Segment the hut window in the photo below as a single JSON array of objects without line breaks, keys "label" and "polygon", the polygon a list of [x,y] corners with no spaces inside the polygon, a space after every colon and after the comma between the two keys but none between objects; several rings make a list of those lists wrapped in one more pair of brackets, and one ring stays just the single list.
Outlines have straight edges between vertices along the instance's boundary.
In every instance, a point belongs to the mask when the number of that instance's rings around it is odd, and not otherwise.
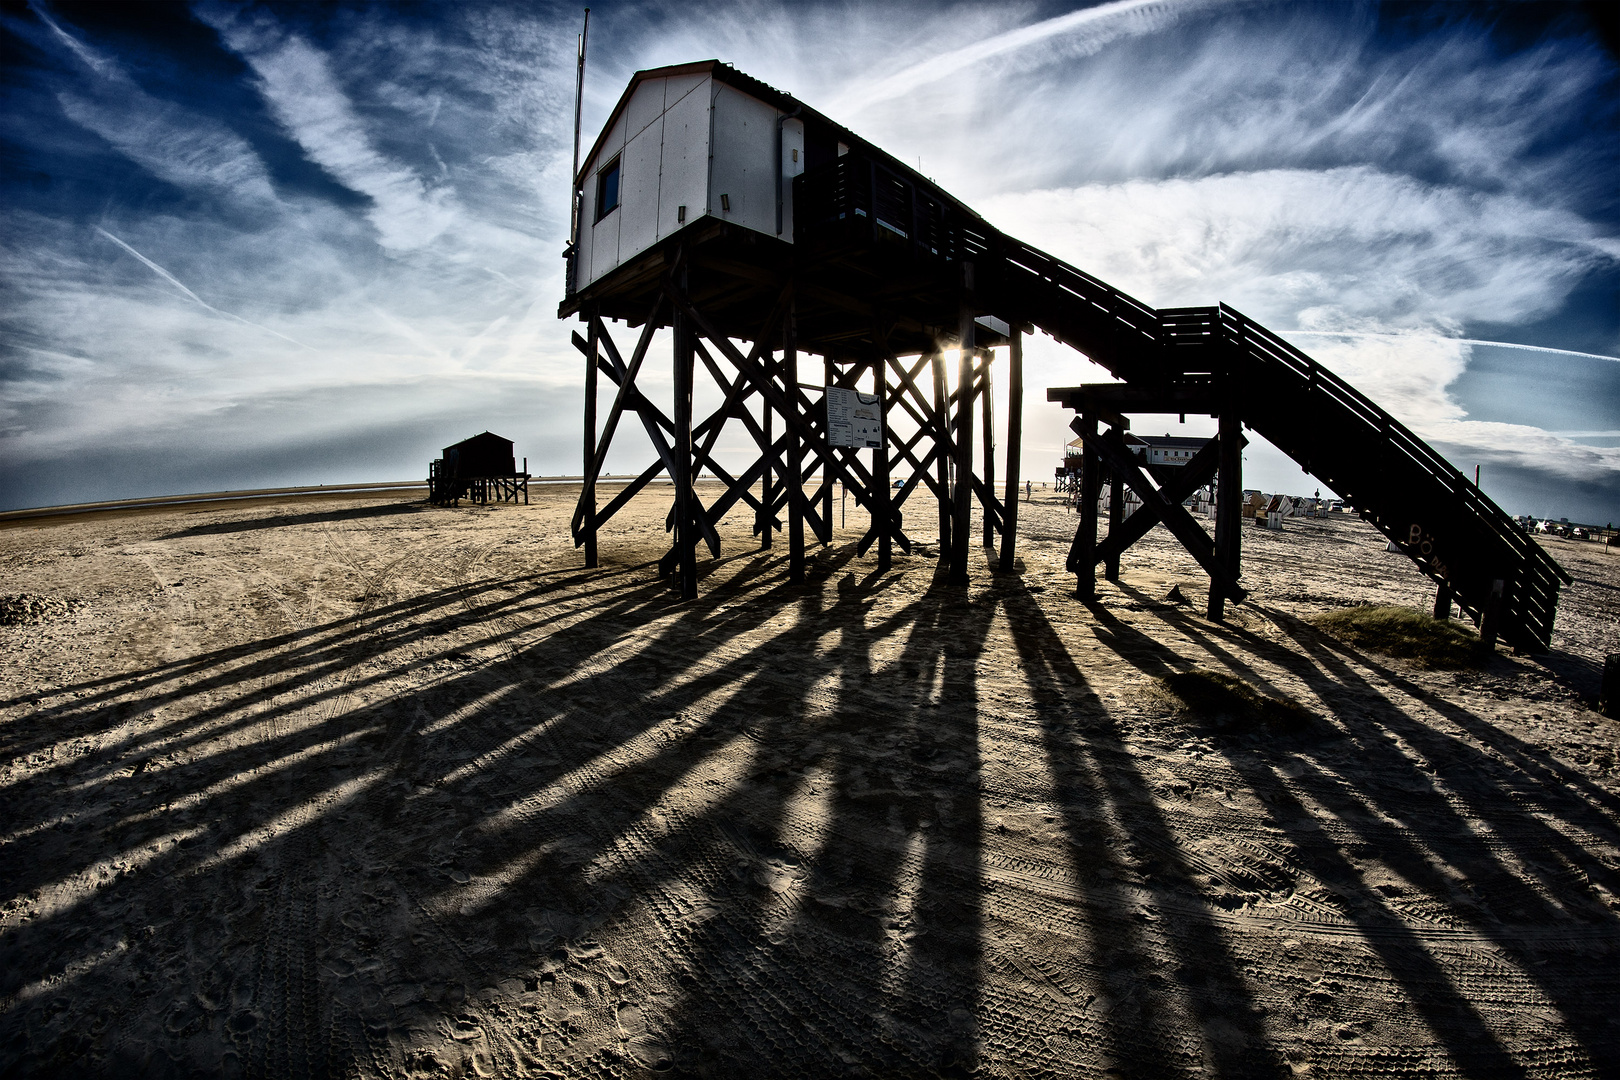
[{"label": "hut window", "polygon": [[600,220],[620,205],[620,160],[616,158],[597,174],[597,209],[596,220]]}]

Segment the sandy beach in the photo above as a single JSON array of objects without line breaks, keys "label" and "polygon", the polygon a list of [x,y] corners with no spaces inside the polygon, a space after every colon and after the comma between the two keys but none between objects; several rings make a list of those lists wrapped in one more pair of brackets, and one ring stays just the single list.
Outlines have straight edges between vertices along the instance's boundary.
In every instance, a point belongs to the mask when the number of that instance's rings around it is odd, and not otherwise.
[{"label": "sandy beach", "polygon": [[[999,576],[976,547],[971,587],[944,585],[923,503],[906,520],[924,546],[883,575],[853,548],[866,517],[855,509],[804,585],[787,583],[785,543],[762,553],[744,512],[723,522],[724,556],[700,562],[700,599],[682,604],[657,575],[668,489],[642,495],[602,533],[602,568],[586,571],[567,533],[576,489],[555,485],[524,506],[438,508],[391,498],[333,498],[76,517],[0,528],[0,591],[54,602],[0,635],[0,1074],[10,1076],[609,1077],[1598,1076],[1620,1070],[1620,724],[1594,712],[1603,655],[1620,650],[1620,557],[1591,542],[1542,541],[1571,574],[1548,655],[1496,654],[1476,670],[1437,671],[1352,649],[1312,626],[1310,615],[1362,602],[1431,606],[1432,589],[1372,528],[1345,514],[1243,532],[1246,602],[1222,626],[1203,619],[1204,576],[1162,529],[1126,554],[1121,581],[1082,605],[1062,567],[1076,518],[1048,491],[1021,506],[1018,571]],[[1212,722],[1179,707],[1159,679],[1192,669],[1216,672],[1308,710],[1310,722],[1287,731]]]}]

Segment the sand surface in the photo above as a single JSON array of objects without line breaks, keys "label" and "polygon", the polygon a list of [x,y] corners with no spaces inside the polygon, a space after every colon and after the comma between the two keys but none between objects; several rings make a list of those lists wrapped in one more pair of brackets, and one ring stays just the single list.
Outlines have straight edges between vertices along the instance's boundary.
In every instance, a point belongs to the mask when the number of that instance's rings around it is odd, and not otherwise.
[{"label": "sand surface", "polygon": [[[586,572],[566,533],[574,491],[546,487],[531,506],[452,509],[360,498],[91,517],[0,529],[0,591],[58,599],[39,623],[0,630],[0,1074],[91,1076],[1135,1076],[1594,1076],[1620,1073],[1620,726],[1592,712],[1603,654],[1620,650],[1620,557],[1590,543],[1546,542],[1578,582],[1563,595],[1554,652],[1541,658],[1500,653],[1477,671],[1434,673],[1346,648],[1302,620],[1356,601],[1432,604],[1422,578],[1368,526],[1342,516],[1244,532],[1247,603],[1222,627],[1202,618],[1202,575],[1161,529],[1127,555],[1122,582],[1082,606],[1061,566],[1076,519],[1048,495],[1023,506],[1019,573],[994,576],[976,554],[971,588],[945,588],[928,556],[900,557],[886,576],[841,533],[803,587],[786,583],[784,549],[759,553],[740,513],[725,525],[726,557],[702,563],[701,599],[681,604],[655,575],[668,490],[639,499],[602,536],[603,568]],[[1224,672],[1311,709],[1311,727],[1283,734],[1210,725],[1154,690],[1158,676],[1195,668]],[[911,528],[929,541],[927,506],[916,507]],[[1192,603],[1162,602],[1177,583]]]}]

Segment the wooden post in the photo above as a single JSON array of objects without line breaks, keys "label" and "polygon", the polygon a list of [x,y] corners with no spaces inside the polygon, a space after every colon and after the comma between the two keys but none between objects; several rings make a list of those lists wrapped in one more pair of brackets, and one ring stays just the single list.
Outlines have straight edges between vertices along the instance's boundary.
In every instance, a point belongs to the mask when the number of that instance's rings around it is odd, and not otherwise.
[{"label": "wooden post", "polygon": [[[983,426],[982,441],[982,466],[985,492],[993,501],[995,472],[994,465],[994,415],[993,408],[992,375],[993,352],[987,349],[980,354],[979,370],[982,374],[981,422]],[[983,547],[994,548],[996,527],[987,504],[983,514]]]},{"label": "wooden post", "polygon": [[1004,488],[1003,529],[998,568],[1003,574],[1014,571],[1020,478],[1022,405],[1023,397],[1022,352],[1022,327],[1014,325],[1011,330],[1009,342],[1009,389],[1006,464],[1006,479]]},{"label": "wooden post", "polygon": [[[833,453],[829,442],[821,468],[822,506],[821,515],[824,533],[823,546],[831,545],[833,537],[833,492],[832,487],[833,473],[828,464]],[[829,357],[824,359],[824,387],[834,386],[837,382],[837,372],[833,360]],[[826,407],[824,390],[824,398],[822,407],[824,424]],[[830,441],[830,430],[827,434]]]},{"label": "wooden post", "polygon": [[936,467],[939,495],[938,503],[939,523],[939,558],[949,564],[951,545],[952,505],[950,499],[950,461],[951,431],[949,421],[949,400],[946,384],[943,352],[936,350],[931,363],[934,388],[936,443],[939,452],[936,456]]},{"label": "wooden post", "polygon": [[960,316],[958,382],[955,440],[955,483],[951,557],[949,567],[948,584],[965,585],[969,583],[969,545],[967,541],[971,523],[973,463],[973,392],[974,326],[972,309],[964,305]]},{"label": "wooden post", "polygon": [[1449,620],[1454,597],[1454,593],[1451,583],[1447,580],[1441,580],[1438,585],[1433,612],[1433,617],[1438,620]]},{"label": "wooden post", "polygon": [[[1125,487],[1122,474],[1116,469],[1109,469],[1109,535],[1112,536],[1124,521]],[[1112,550],[1104,559],[1105,578],[1112,582],[1118,582],[1120,567],[1120,555]]]},{"label": "wooden post", "polygon": [[[1097,505],[1100,489],[1101,459],[1088,443],[1083,449],[1079,499],[1080,522],[1068,557],[1068,568],[1077,575],[1076,596],[1087,601],[1095,599],[1095,563],[1096,533],[1098,520]],[[1077,420],[1083,432],[1095,435],[1097,431],[1097,417],[1090,413],[1083,413]]]},{"label": "wooden post", "polygon": [[[788,436],[788,475],[782,478],[787,487],[789,519],[789,581],[796,583],[804,581],[806,567],[804,530],[803,449],[796,427],[785,417],[784,423]],[[796,340],[796,296],[790,300],[784,323],[783,391],[790,408],[796,407],[799,397]]]},{"label": "wooden post", "polygon": [[879,529],[878,548],[878,569],[880,573],[887,572],[892,568],[892,494],[888,449],[889,429],[887,375],[889,360],[886,355],[879,355],[873,362],[874,392],[878,399],[879,419],[881,433],[880,444],[875,450],[872,473],[874,484],[878,489],[872,502],[872,509]]},{"label": "wooden post", "polygon": [[[673,314],[674,394],[672,454],[677,474],[672,478],[675,488],[675,543],[677,550],[677,572],[682,600],[695,599],[697,595],[696,572],[696,545],[698,537],[694,485],[692,428],[694,353],[691,325],[678,306]],[[680,286],[684,294],[686,287],[686,270],[682,267]]]},{"label": "wooden post", "polygon": [[1505,604],[1506,584],[1505,579],[1494,579],[1482,608],[1479,629],[1480,648],[1485,651],[1494,651],[1499,632],[1502,610]]},{"label": "wooden post", "polygon": [[596,466],[599,322],[595,315],[582,312],[581,316],[587,323],[587,338],[583,450],[583,472],[585,489],[582,496],[582,503],[586,511],[585,525],[585,566],[592,569],[598,566],[596,507]]},{"label": "wooden post", "polygon": [[[764,459],[762,478],[761,508],[756,514],[756,525],[761,537],[760,546],[762,550],[771,550],[773,541],[773,531],[772,524],[774,502],[772,488],[771,452],[773,444],[773,409],[765,395],[761,393],[761,402],[763,441],[762,452]],[[774,350],[767,350],[763,358],[763,364],[767,379],[772,380],[776,378],[777,363]]]},{"label": "wooden post", "polygon": [[[1240,576],[1241,553],[1242,447],[1241,420],[1229,400],[1223,409],[1218,421],[1218,464],[1214,547],[1216,561],[1230,571],[1233,580]],[[1224,618],[1225,594],[1212,578],[1206,614],[1214,622]]]}]

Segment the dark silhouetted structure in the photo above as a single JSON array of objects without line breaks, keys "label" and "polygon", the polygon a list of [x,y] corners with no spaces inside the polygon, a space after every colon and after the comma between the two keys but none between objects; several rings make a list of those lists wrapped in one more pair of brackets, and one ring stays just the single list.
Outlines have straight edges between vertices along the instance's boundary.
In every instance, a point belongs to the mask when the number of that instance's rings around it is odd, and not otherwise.
[{"label": "dark silhouetted structure", "polygon": [[525,457],[522,471],[517,468],[512,441],[486,431],[444,449],[443,457],[432,462],[428,479],[429,501],[436,505],[458,505],[462,497],[479,504],[507,501],[516,503],[521,495],[523,503],[528,503],[528,478]]},{"label": "dark silhouetted structure", "polygon": [[[878,543],[880,568],[888,567],[890,542],[913,549],[901,507],[922,486],[937,500],[940,554],[953,584],[968,581],[971,504],[982,506],[985,545],[1000,543],[996,567],[1014,569],[1022,392],[1021,336],[1034,326],[1086,356],[1121,382],[1049,390],[1048,397],[1079,412],[1072,426],[1082,440],[1081,523],[1068,559],[1082,597],[1093,596],[1096,562],[1115,574],[1119,554],[1154,523],[1165,523],[1211,576],[1209,615],[1220,618],[1226,599],[1239,603],[1242,428],[1250,426],[1323,481],[1390,538],[1491,638],[1539,652],[1549,643],[1559,586],[1571,578],[1470,481],[1388,413],[1294,347],[1227,306],[1157,310],[1000,231],[925,177],[797,100],[713,60],[636,73],[575,179],[580,236],[568,250],[568,293],[559,316],[579,315],[586,332],[573,338],[585,358],[584,484],[571,529],[594,567],[599,527],[658,474],[674,481],[673,544],[659,569],[678,576],[682,596],[696,596],[696,544],[720,554],[715,524],[739,500],[752,508],[763,547],[787,512],[790,580],[804,577],[806,525],[823,544],[831,542],[833,482],[841,482],[872,519],[859,550]],[[1124,441],[1130,413],[1218,416],[1219,435],[1155,482]],[[823,385],[877,394],[884,437],[867,465],[854,449],[830,445]],[[633,413],[655,448],[658,459],[599,510],[596,486],[618,422]],[[666,414],[637,384],[656,329],[672,329],[673,408]],[[1005,474],[996,476],[990,347],[1008,345]],[[715,441],[731,422],[744,428],[760,457],[735,474],[714,460]],[[1097,499],[1106,475],[1119,509],[1127,485],[1144,505],[1097,543]],[[1188,493],[1216,482],[1216,535],[1210,537],[1180,505]],[[701,420],[693,416],[693,381],[698,362],[715,382],[720,406]],[[693,483],[701,469],[723,482],[725,492],[704,507]],[[614,318],[640,330],[633,349],[622,352],[606,330]],[[598,376],[617,388],[605,422],[598,425]],[[820,354],[819,379],[804,364],[804,352]],[[953,379],[944,350],[960,350]]]}]

